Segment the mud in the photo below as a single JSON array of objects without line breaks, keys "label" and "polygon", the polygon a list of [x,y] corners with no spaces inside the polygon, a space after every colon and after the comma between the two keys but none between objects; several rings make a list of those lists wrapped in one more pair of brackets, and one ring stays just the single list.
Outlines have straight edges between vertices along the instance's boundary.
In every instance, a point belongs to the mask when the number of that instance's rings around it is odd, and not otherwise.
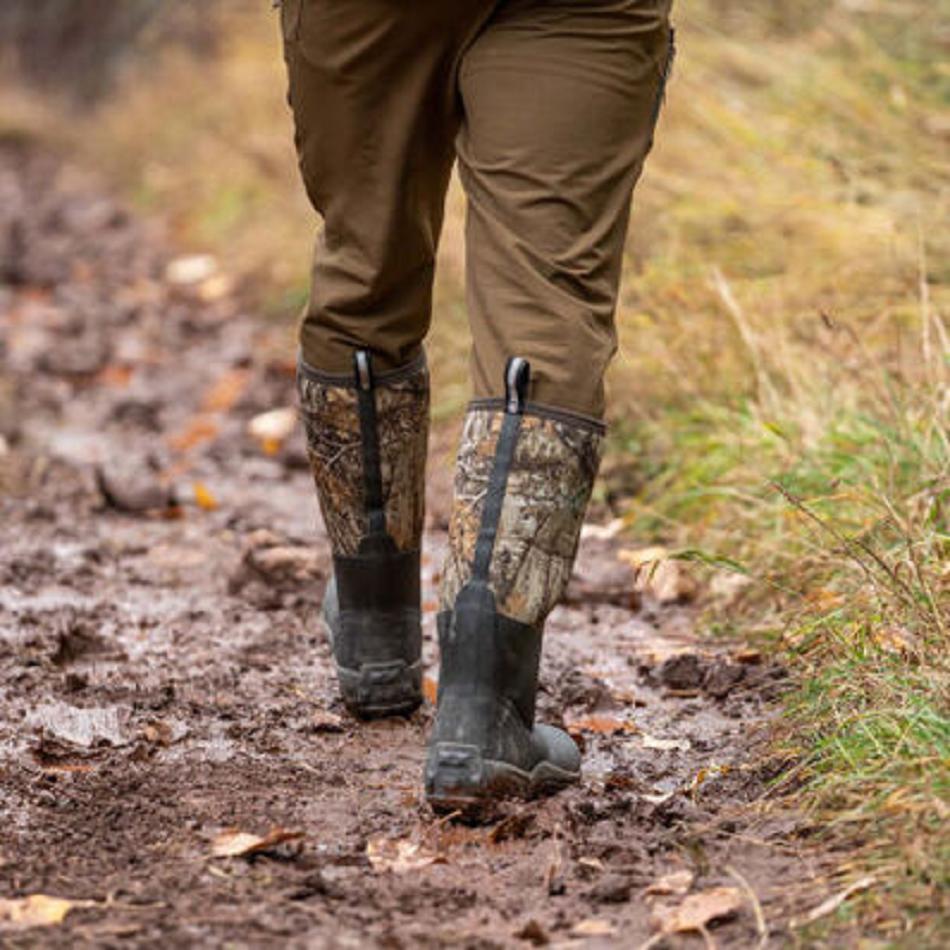
[{"label": "mud", "polygon": [[[330,558],[314,500],[301,436],[263,446],[246,432],[255,414],[293,403],[293,346],[288,329],[255,319],[220,273],[184,283],[166,279],[169,253],[160,233],[137,220],[75,169],[48,154],[8,143],[0,148],[0,680],[0,898],[42,893],[85,901],[58,926],[23,930],[0,924],[8,946],[508,946],[570,943],[636,947],[658,933],[650,917],[682,899],[655,882],[683,870],[693,893],[724,885],[742,890],[742,908],[708,929],[708,939],[725,948],[760,944],[756,904],[777,944],[789,915],[824,896],[814,883],[822,869],[795,817],[778,811],[767,790],[776,768],[763,753],[783,675],[736,644],[702,638],[689,605],[661,606],[638,594],[608,532],[586,529],[578,574],[550,622],[542,673],[541,714],[572,727],[586,749],[583,786],[543,802],[505,805],[488,825],[470,826],[433,818],[420,796],[423,746],[432,711],[428,704],[410,719],[358,725],[337,700],[327,651],[316,618]],[[437,570],[445,547],[453,431],[434,432],[425,556],[426,658],[433,675]],[[241,857],[213,857],[214,841],[228,828],[263,835],[278,827],[300,835]],[[695,934],[656,939],[652,946],[704,946]]]}]

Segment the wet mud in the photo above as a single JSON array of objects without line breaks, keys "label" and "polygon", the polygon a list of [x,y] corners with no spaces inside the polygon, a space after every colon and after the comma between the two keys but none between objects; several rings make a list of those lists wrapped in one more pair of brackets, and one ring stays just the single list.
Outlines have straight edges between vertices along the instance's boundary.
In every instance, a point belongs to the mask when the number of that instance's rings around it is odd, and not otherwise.
[{"label": "wet mud", "polygon": [[[232,282],[199,259],[174,259],[165,240],[65,162],[19,144],[0,148],[0,899],[44,893],[82,902],[60,924],[32,929],[0,920],[0,942],[10,946],[117,946],[498,947],[540,945],[744,947],[783,942],[788,916],[820,899],[820,867],[798,817],[781,811],[768,791],[778,766],[764,754],[784,674],[743,645],[702,636],[692,607],[638,594],[602,511],[594,510],[567,598],[550,619],[542,671],[541,716],[567,725],[585,748],[583,785],[546,801],[503,805],[488,824],[468,825],[433,817],[420,795],[420,781],[430,704],[410,718],[357,724],[339,702],[317,614],[330,560],[299,433],[251,434],[248,424],[262,413],[294,405],[293,346],[289,331],[249,314]],[[426,655],[430,692],[437,670],[434,634],[437,575],[446,542],[454,429],[433,434],[425,558]],[[739,901],[695,932],[661,935],[685,899],[727,887]],[[226,856],[232,830],[266,839]]]}]

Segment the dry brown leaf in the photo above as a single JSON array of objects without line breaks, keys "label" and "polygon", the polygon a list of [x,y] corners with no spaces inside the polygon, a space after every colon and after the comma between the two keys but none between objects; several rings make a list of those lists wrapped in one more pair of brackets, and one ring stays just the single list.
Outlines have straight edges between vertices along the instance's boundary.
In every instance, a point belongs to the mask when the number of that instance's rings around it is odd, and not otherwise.
[{"label": "dry brown leaf", "polygon": [[219,427],[215,421],[205,416],[197,416],[190,421],[183,431],[169,438],[168,443],[171,448],[179,452],[185,452],[213,439],[218,435]]},{"label": "dry brown leaf", "polygon": [[367,857],[374,871],[401,873],[417,870],[432,864],[438,859],[437,853],[424,847],[420,843],[405,839],[391,839],[384,836],[376,836],[369,839],[366,848]]},{"label": "dry brown leaf", "polygon": [[691,600],[698,593],[698,585],[684,563],[670,559],[670,552],[662,547],[656,546],[637,550],[623,549],[618,552],[618,558],[632,567],[634,571],[634,584],[635,590],[651,596],[661,604],[667,604]]},{"label": "dry brown leaf", "polygon": [[34,894],[22,898],[0,899],[0,929],[24,929],[41,926],[50,926],[62,923],[70,911],[75,908],[95,906],[95,901],[77,901],[40,894]]},{"label": "dry brown leaf", "polygon": [[608,735],[620,733],[635,733],[639,730],[634,724],[626,720],[605,713],[594,713],[576,717],[566,717],[565,724],[569,732],[574,733],[587,732]]},{"label": "dry brown leaf", "polygon": [[232,829],[222,832],[212,841],[212,857],[244,857],[273,848],[283,843],[303,838],[303,832],[290,830],[279,827],[273,829],[264,836],[260,836]]},{"label": "dry brown leaf", "polygon": [[655,927],[665,933],[698,931],[713,921],[733,916],[740,910],[743,904],[743,894],[738,888],[728,887],[719,887],[687,896],[678,906],[671,907],[666,905],[657,906],[650,917]]},{"label": "dry brown leaf", "polygon": [[894,625],[889,625],[872,630],[872,638],[875,644],[884,652],[905,657],[911,656],[919,649],[919,644],[916,638],[911,632],[900,626]]},{"label": "dry brown leaf", "polygon": [[193,483],[193,490],[196,504],[202,509],[208,511],[216,510],[219,506],[218,500],[208,487],[202,481],[197,481]]},{"label": "dry brown leaf", "polygon": [[250,374],[248,369],[236,368],[229,370],[222,374],[208,390],[205,394],[202,407],[206,412],[225,412],[231,409],[243,394],[247,386]]},{"label": "dry brown leaf", "polygon": [[602,919],[592,918],[587,918],[576,923],[571,929],[571,934],[575,936],[587,937],[608,936],[614,936],[617,932],[616,927],[608,921]]},{"label": "dry brown leaf", "polygon": [[95,380],[98,384],[108,388],[119,389],[126,389],[131,381],[133,373],[132,367],[120,364],[109,364],[102,368],[97,375]]},{"label": "dry brown leaf", "polygon": [[686,868],[665,874],[650,884],[644,891],[645,895],[651,896],[670,895],[681,896],[686,894],[692,885],[694,878],[694,874]]},{"label": "dry brown leaf", "polygon": [[330,711],[317,709],[313,714],[311,721],[312,728],[318,732],[339,732],[343,731],[343,721],[342,717]]}]

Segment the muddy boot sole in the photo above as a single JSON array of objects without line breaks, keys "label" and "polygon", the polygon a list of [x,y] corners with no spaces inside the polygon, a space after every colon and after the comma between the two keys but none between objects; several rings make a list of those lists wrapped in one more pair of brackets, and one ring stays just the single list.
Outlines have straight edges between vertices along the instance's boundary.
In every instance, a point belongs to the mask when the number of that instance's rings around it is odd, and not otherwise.
[{"label": "muddy boot sole", "polygon": [[501,800],[527,800],[556,792],[578,782],[581,776],[580,770],[566,770],[542,759],[529,772],[505,761],[486,758],[477,746],[450,742],[440,742],[431,747],[426,769],[426,799],[436,813],[460,812],[467,816],[477,816],[489,811]]},{"label": "muddy boot sole", "polygon": [[[422,704],[422,660],[412,663],[402,660],[392,660],[384,662],[363,663],[357,668],[349,668],[335,663],[341,697],[347,710],[357,718],[370,719],[410,715]],[[332,650],[334,635],[329,622],[324,616],[322,623]]]}]

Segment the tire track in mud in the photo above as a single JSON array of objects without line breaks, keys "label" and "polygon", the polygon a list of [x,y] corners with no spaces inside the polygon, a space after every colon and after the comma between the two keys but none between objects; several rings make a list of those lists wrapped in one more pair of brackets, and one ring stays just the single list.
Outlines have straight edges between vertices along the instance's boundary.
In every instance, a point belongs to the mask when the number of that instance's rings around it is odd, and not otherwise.
[{"label": "tire track in mud", "polygon": [[[66,163],[27,146],[0,145],[0,637],[0,767],[3,775],[0,898],[44,893],[96,903],[73,910],[63,924],[40,931],[0,928],[13,945],[112,945],[492,946],[572,942],[611,946],[700,946],[697,934],[660,937],[652,918],[669,921],[687,896],[732,887],[739,903],[708,931],[719,947],[760,944],[761,914],[777,940],[790,913],[818,899],[814,882],[822,870],[795,815],[783,813],[765,794],[771,768],[759,758],[783,674],[732,644],[699,639],[689,607],[639,602],[610,532],[589,528],[569,595],[550,620],[542,671],[541,716],[572,728],[586,747],[584,785],[548,801],[503,806],[493,823],[471,827],[433,819],[419,795],[429,705],[409,719],[355,724],[335,697],[328,655],[316,618],[329,561],[299,437],[257,441],[246,428],[257,414],[293,404],[293,348],[287,331],[252,319],[225,278],[199,259],[170,260],[159,237]],[[436,432],[425,564],[426,658],[433,672],[435,589],[448,509],[452,432]],[[212,843],[228,827],[262,835],[275,827],[300,831],[303,837],[245,858],[212,859]]]}]

